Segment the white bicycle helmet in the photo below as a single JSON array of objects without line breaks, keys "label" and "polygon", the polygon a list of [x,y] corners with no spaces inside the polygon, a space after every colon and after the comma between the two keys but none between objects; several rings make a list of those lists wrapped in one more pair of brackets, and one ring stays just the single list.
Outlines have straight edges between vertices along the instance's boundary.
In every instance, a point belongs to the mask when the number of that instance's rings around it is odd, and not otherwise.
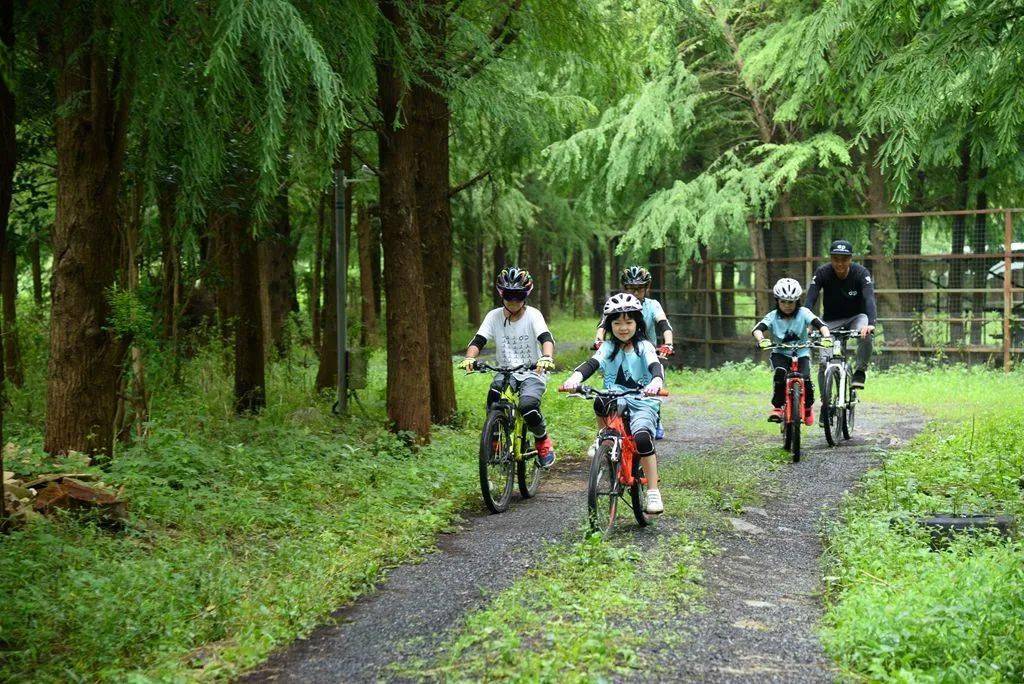
[{"label": "white bicycle helmet", "polygon": [[610,297],[606,302],[603,309],[603,313],[605,316],[624,313],[637,312],[642,310],[642,305],[639,299],[632,294],[624,293],[619,293]]},{"label": "white bicycle helmet", "polygon": [[781,278],[775,285],[773,289],[774,296],[778,299],[788,301],[797,301],[803,293],[802,287],[798,281],[792,278]]}]

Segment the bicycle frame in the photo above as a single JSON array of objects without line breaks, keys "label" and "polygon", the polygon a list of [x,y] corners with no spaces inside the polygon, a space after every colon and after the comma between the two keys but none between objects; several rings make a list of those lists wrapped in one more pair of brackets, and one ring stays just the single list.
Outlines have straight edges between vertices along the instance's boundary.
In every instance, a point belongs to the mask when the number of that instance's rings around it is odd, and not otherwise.
[{"label": "bicycle frame", "polygon": [[[820,379],[823,379],[828,368],[832,366],[838,368],[839,384],[839,400],[833,408],[844,409],[852,403],[852,395],[850,385],[851,379],[851,368],[847,356],[847,344],[850,338],[854,336],[854,332],[841,329],[832,332],[834,344],[830,357],[821,365]],[[824,393],[823,381],[821,389]],[[822,394],[822,400],[827,399]]]},{"label": "bicycle frame", "polygon": [[523,437],[525,425],[525,421],[522,415],[517,409],[519,398],[509,385],[506,385],[501,392],[498,403],[506,412],[510,416],[513,426],[511,438],[512,442],[512,455],[516,461],[521,461],[527,456],[536,451],[524,451],[523,446]]},{"label": "bicycle frame", "polygon": [[[621,460],[621,466],[618,473],[618,481],[627,488],[634,485],[637,479],[633,477],[633,465],[636,454],[636,443],[634,438],[626,429],[622,414],[615,413],[604,418],[605,426],[599,434],[598,439],[602,441],[611,438],[614,442],[612,450],[612,460]],[[647,477],[640,477],[641,484],[647,484]]]},{"label": "bicycle frame", "polygon": [[[802,401],[806,394],[806,388],[804,379],[799,370],[799,357],[791,356],[790,368],[786,378],[785,411],[785,421],[783,424],[783,430],[785,424],[797,420],[802,423],[805,421],[806,413],[806,401]],[[801,406],[795,407],[799,414],[798,416],[794,416],[794,408],[792,405],[792,388],[798,384],[800,388]]]}]

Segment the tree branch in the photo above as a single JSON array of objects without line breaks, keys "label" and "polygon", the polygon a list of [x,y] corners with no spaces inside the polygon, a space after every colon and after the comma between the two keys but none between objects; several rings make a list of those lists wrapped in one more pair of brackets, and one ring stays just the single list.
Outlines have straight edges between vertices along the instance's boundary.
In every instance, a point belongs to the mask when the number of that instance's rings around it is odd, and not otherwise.
[{"label": "tree branch", "polygon": [[[487,44],[492,50],[492,57],[497,57],[517,38],[518,32],[510,28],[511,21],[523,4],[523,0],[512,0],[507,11],[501,21],[494,25],[488,35]],[[461,56],[460,60],[466,67],[466,78],[471,78],[482,70],[490,61],[478,50]]]},{"label": "tree branch", "polygon": [[465,190],[487,177],[491,174],[491,170],[485,170],[466,181],[450,188],[448,192],[448,197],[451,198],[464,190]]}]

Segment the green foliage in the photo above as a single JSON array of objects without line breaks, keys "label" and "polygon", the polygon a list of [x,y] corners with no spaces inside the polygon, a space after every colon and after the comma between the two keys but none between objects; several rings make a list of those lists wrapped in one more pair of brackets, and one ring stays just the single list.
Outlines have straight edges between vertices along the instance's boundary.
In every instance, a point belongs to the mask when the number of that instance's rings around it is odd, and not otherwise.
[{"label": "green foliage", "polygon": [[926,532],[908,521],[935,512],[1006,512],[1020,517],[1024,513],[1017,481],[1024,469],[1024,454],[1019,437],[1024,421],[1013,403],[1020,385],[987,383],[982,406],[975,405],[969,382],[959,386],[945,383],[954,374],[940,374],[929,381],[940,392],[963,394],[970,410],[981,410],[971,421],[963,421],[963,404],[959,404],[960,420],[934,426],[908,448],[891,456],[882,468],[868,475],[863,488],[844,505],[842,522],[829,533],[827,573],[830,601],[823,638],[826,647],[851,675],[877,681],[1019,681],[1024,674],[1024,548],[1019,541],[997,541],[984,537],[960,539],[941,552],[930,551]]}]

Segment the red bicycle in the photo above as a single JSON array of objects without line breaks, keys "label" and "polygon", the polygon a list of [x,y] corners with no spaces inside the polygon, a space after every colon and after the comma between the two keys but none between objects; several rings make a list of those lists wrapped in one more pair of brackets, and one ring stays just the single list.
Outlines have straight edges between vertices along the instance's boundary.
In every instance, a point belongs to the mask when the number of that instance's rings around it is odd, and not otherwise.
[{"label": "red bicycle", "polygon": [[782,420],[780,427],[784,441],[784,449],[790,452],[794,463],[799,462],[801,453],[801,425],[806,422],[807,414],[804,398],[806,391],[805,381],[799,370],[799,363],[798,350],[825,347],[810,342],[786,344],[782,343],[772,345],[766,348],[773,352],[781,352],[790,355],[790,367],[786,376],[785,401]]},{"label": "red bicycle", "polygon": [[[589,476],[587,497],[588,513],[591,529],[607,535],[614,526],[620,498],[632,509],[635,519],[640,526],[647,526],[652,518],[646,513],[647,481],[640,460],[636,455],[636,443],[628,428],[626,417],[616,412],[605,418],[605,425],[598,433]],[[641,390],[613,391],[599,390],[582,384],[573,394],[589,400],[600,398],[616,399],[630,396],[652,398]],[[656,396],[665,397],[669,394],[662,388]],[[570,392],[561,387],[560,392]]]}]

